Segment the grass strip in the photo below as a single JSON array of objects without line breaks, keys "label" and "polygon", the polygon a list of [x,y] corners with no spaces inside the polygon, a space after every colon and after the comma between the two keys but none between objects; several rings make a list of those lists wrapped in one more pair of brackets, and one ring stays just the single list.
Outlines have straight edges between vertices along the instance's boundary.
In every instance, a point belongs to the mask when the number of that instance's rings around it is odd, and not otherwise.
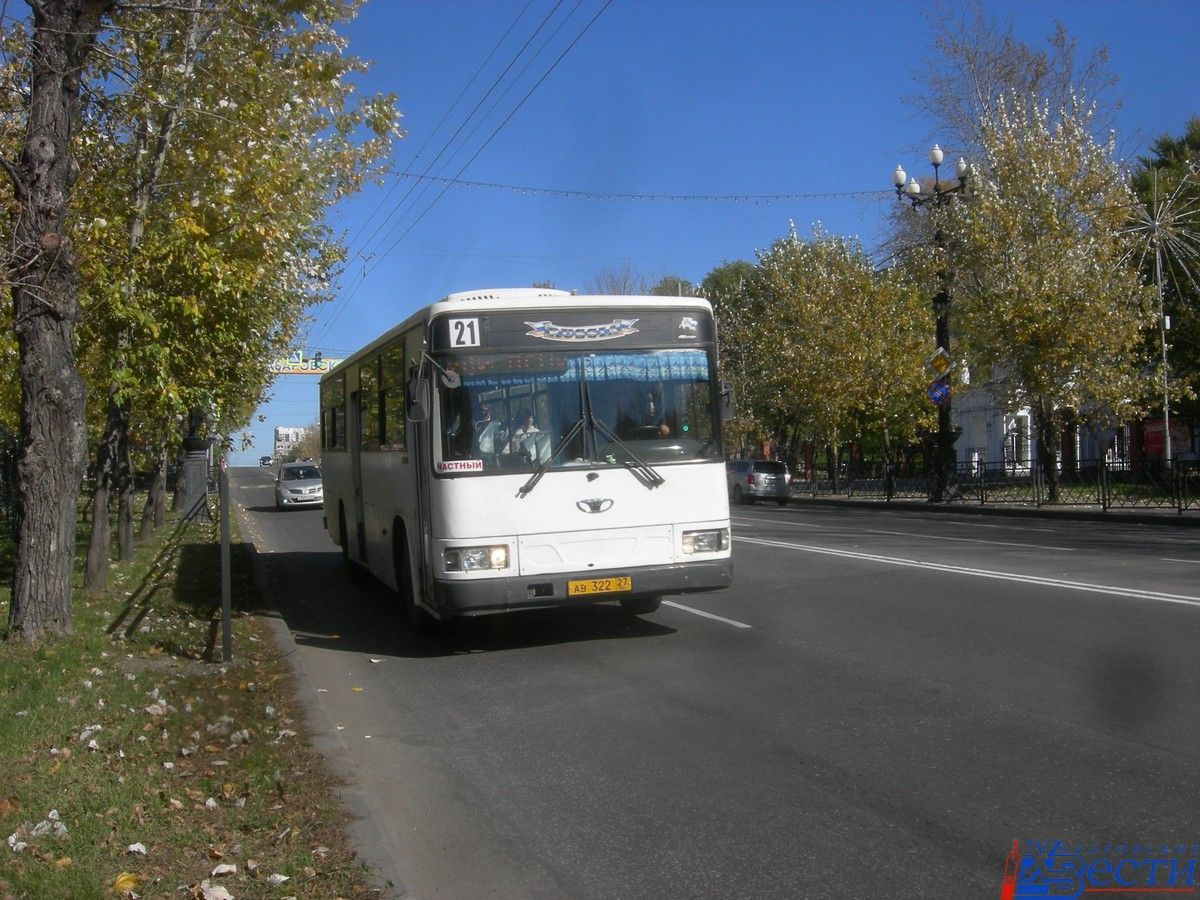
[{"label": "grass strip", "polygon": [[[0,898],[187,897],[201,898],[376,897],[386,892],[357,859],[345,836],[346,817],[322,758],[311,749],[287,660],[280,656],[254,584],[248,549],[234,541],[232,555],[234,663],[221,664],[219,534],[215,522],[173,520],[128,563],[112,565],[107,590],[75,595],[72,636],[34,646],[8,641],[0,644]],[[0,620],[8,627],[8,588],[0,592]]]}]

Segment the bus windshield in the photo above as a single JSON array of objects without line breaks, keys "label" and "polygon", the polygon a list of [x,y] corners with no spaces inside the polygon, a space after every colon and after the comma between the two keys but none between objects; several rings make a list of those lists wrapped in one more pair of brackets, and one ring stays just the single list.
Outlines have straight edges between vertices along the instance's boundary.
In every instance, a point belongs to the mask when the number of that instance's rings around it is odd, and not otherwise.
[{"label": "bus windshield", "polygon": [[440,458],[434,459],[439,473],[529,473],[542,466],[627,465],[631,459],[653,464],[722,458],[716,419],[711,359],[707,350],[687,349],[612,352],[576,351],[547,351],[439,356],[437,366],[458,379],[438,378],[440,401]]}]

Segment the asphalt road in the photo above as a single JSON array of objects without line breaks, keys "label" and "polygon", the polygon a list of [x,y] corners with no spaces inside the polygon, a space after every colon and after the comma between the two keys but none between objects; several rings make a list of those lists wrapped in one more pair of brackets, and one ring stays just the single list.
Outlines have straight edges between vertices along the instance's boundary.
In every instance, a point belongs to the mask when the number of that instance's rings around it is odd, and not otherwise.
[{"label": "asphalt road", "polygon": [[611,604],[475,620],[430,637],[405,630],[388,590],[348,580],[316,510],[275,512],[266,469],[232,472],[244,539],[256,544],[276,603],[298,647],[294,657],[320,746],[348,783],[346,801],[362,818],[353,832],[365,857],[412,896],[466,898],[997,897],[1003,858],[1013,840],[1197,842],[1200,838],[1200,654],[1200,531],[1168,527],[809,506],[734,508],[735,587],[725,592],[670,598],[658,613],[635,620]]}]

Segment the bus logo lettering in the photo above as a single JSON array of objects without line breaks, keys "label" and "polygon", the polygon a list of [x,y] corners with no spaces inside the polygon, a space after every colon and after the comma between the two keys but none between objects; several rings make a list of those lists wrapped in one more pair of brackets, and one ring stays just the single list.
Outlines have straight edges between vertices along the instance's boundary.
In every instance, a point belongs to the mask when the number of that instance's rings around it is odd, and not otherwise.
[{"label": "bus logo lettering", "polygon": [[548,320],[536,322],[525,322],[531,329],[526,335],[546,340],[570,342],[609,340],[636,333],[640,330],[634,327],[638,319],[616,319],[609,323],[583,326],[559,326]]},{"label": "bus logo lettering", "polygon": [[613,500],[605,498],[606,499],[585,499],[577,501],[576,506],[583,512],[592,514],[605,512],[613,506]]}]

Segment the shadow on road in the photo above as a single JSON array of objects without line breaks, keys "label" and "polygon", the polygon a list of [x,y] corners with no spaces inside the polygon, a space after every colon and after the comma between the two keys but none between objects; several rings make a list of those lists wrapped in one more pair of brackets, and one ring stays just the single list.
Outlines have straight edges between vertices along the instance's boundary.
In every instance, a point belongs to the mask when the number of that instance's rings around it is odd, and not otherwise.
[{"label": "shadow on road", "polygon": [[526,611],[466,619],[415,629],[405,622],[395,593],[368,575],[356,583],[343,568],[339,552],[260,554],[257,562],[263,566],[274,606],[299,644],[381,656],[428,658],[518,649],[584,641],[655,637],[673,634],[675,629],[625,613],[616,603],[590,604],[573,608]]}]

